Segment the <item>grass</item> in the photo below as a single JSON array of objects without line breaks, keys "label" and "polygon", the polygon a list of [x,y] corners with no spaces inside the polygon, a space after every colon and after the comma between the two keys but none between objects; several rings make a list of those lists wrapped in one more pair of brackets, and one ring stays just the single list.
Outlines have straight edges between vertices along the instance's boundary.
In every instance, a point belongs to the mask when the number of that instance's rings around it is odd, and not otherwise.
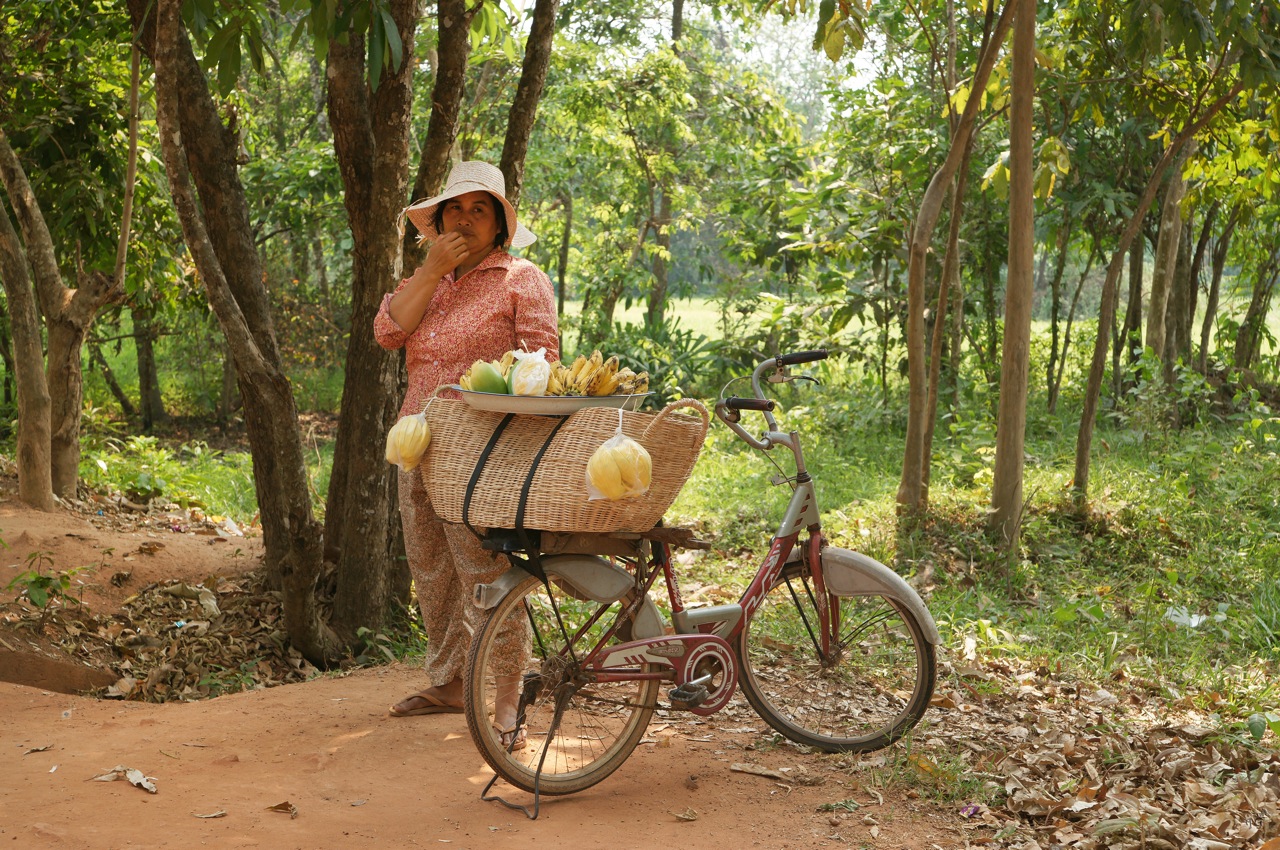
[{"label": "grass", "polygon": [[[1259,404],[1226,411],[1204,387],[1182,386],[1185,408],[1195,412],[1179,430],[1170,427],[1165,399],[1153,386],[1140,386],[1118,410],[1104,410],[1095,435],[1088,511],[1081,515],[1069,501],[1082,376],[1089,351],[1076,344],[1057,414],[1046,413],[1042,388],[1033,386],[1028,412],[1024,491],[1027,502],[1020,547],[1009,559],[985,535],[994,441],[991,391],[976,377],[963,385],[961,407],[940,421],[933,446],[930,512],[924,525],[908,533],[899,529],[894,497],[900,473],[905,403],[899,382],[887,398],[861,365],[822,370],[823,385],[776,386],[783,424],[799,429],[819,491],[831,543],[861,550],[909,575],[928,570],[934,586],[928,601],[950,650],[969,645],[983,655],[1070,670],[1091,680],[1140,679],[1221,717],[1225,728],[1278,714],[1277,669],[1280,656],[1280,418]],[[770,483],[777,470],[715,423],[692,477],[667,515],[669,521],[694,527],[716,547],[687,566],[697,580],[737,592],[751,576],[789,496],[789,488]],[[91,416],[85,428],[83,476],[89,485],[142,497],[150,495],[249,522],[255,513],[250,462],[244,453],[214,451],[197,440],[174,444],[114,432]],[[697,299],[677,303],[673,311],[692,329],[713,337],[719,314],[713,302]],[[302,408],[333,403],[341,383],[317,373],[297,383]],[[312,440],[307,451],[317,512],[322,509],[332,446]],[[397,638],[369,635],[370,655],[385,655]],[[633,304],[619,318],[639,322],[643,307]],[[87,381],[89,397],[103,400],[106,391]],[[1042,382],[1043,362],[1032,362],[1032,380]]]}]

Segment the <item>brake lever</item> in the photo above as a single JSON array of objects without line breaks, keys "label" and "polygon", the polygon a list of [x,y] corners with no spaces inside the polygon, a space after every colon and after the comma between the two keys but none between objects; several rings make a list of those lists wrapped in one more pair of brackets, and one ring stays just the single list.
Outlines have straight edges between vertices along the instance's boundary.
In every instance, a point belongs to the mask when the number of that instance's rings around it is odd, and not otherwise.
[{"label": "brake lever", "polygon": [[776,384],[785,383],[789,383],[798,380],[804,380],[812,382],[816,385],[822,386],[819,380],[807,374],[797,375],[792,375],[783,370],[779,370],[766,378],[767,382]]}]

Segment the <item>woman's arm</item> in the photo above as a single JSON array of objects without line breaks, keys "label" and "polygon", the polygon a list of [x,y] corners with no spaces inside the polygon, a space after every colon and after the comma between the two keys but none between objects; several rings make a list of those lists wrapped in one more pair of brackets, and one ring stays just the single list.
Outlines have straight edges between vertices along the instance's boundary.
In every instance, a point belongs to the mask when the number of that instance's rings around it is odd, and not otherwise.
[{"label": "woman's arm", "polygon": [[516,347],[535,351],[539,348],[546,348],[548,361],[560,359],[558,331],[558,318],[553,289],[549,278],[532,263],[522,262],[520,268],[514,271],[519,283],[512,288],[515,295],[515,323]]},{"label": "woman's arm", "polygon": [[424,261],[392,298],[389,307],[390,317],[408,334],[412,334],[420,323],[431,301],[442,278],[467,257],[469,253],[464,238],[457,233],[451,232],[438,237],[430,248]]}]

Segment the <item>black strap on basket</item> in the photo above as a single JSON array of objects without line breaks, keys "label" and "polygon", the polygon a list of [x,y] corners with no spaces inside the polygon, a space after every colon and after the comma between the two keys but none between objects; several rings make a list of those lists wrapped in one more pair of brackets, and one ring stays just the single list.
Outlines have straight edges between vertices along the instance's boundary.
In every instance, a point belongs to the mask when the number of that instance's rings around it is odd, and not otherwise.
[{"label": "black strap on basket", "polygon": [[[521,566],[545,584],[548,579],[542,566],[538,546],[531,540],[528,529],[524,527],[524,518],[534,477],[545,454],[559,430],[569,417],[560,417],[545,439],[543,444],[534,457],[522,487],[518,503],[514,526],[517,538],[527,557],[522,560]],[[463,523],[479,540],[484,538],[470,521],[470,508],[477,485],[490,456],[500,439],[502,434],[516,415],[508,412],[495,428],[479,457],[465,489],[462,513]]]},{"label": "black strap on basket", "polygon": [[511,413],[507,413],[495,428],[481,454],[474,468],[465,490],[462,512],[463,522],[470,531],[479,538],[481,537],[469,520],[469,511],[476,486],[489,457],[496,445],[501,435],[515,416]]},{"label": "black strap on basket", "polygon": [[525,550],[527,557],[525,568],[547,585],[548,579],[541,564],[539,547],[533,544],[524,525],[524,517],[534,477],[542,459],[560,428],[566,423],[567,417],[558,420],[547,436],[542,446],[533,459],[520,493],[515,520],[515,529],[519,540]]}]

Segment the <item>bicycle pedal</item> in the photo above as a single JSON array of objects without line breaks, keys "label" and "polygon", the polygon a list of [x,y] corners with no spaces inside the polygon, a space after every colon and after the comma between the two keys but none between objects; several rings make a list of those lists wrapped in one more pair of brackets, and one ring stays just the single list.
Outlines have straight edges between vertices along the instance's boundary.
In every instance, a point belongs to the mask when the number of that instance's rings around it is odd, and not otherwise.
[{"label": "bicycle pedal", "polygon": [[686,685],[673,688],[667,695],[672,709],[687,710],[700,706],[709,696],[709,691],[704,685]]}]

